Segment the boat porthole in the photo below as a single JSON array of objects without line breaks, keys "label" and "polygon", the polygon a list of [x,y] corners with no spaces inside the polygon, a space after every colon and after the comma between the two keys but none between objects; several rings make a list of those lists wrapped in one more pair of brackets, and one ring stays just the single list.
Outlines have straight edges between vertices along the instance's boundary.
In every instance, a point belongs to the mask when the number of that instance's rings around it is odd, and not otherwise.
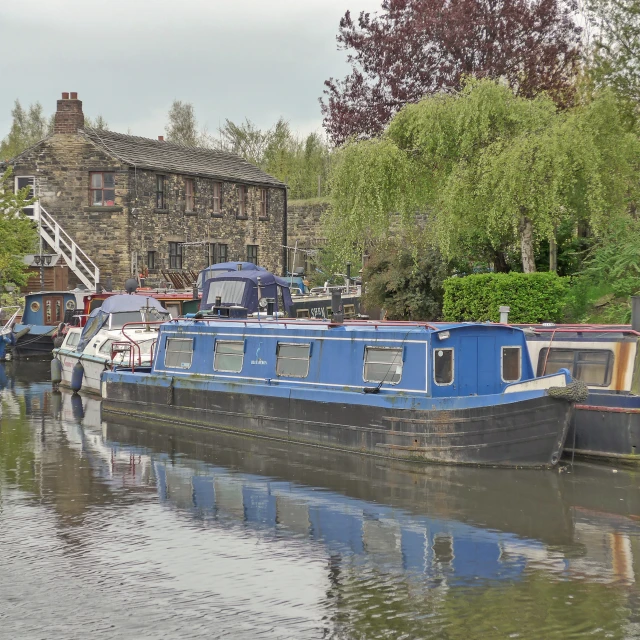
[{"label": "boat porthole", "polygon": [[40,307],[40,303],[36,301],[33,301],[30,305],[30,307],[31,311],[35,312],[39,311]]},{"label": "boat porthole", "polygon": [[73,300],[69,300],[66,304],[66,309],[69,310],[74,310],[75,308],[75,303]]},{"label": "boat porthole", "polygon": [[443,351],[441,350],[438,351],[438,356],[441,357],[442,357],[443,353]]},{"label": "boat porthole", "polygon": [[555,453],[551,456],[551,461],[554,466],[558,461],[559,460],[559,456]]}]

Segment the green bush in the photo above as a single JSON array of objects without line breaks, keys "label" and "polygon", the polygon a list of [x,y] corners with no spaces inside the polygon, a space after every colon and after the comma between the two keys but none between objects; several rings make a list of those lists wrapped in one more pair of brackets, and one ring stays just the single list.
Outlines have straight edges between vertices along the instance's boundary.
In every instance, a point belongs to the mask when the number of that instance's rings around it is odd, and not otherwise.
[{"label": "green bush", "polygon": [[443,318],[447,321],[499,321],[499,306],[506,305],[510,307],[509,321],[513,323],[535,323],[561,320],[565,303],[568,286],[564,279],[551,272],[541,272],[528,274],[511,272],[507,274],[503,273],[491,273],[449,278],[444,282]]}]

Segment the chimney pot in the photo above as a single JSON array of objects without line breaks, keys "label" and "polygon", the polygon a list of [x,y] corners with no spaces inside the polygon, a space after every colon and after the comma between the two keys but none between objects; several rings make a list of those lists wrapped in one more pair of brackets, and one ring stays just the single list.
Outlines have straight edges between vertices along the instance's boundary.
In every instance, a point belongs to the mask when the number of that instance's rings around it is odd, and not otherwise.
[{"label": "chimney pot", "polygon": [[158,141],[164,141],[164,137],[160,135],[158,137]]},{"label": "chimney pot", "polygon": [[62,99],[65,100],[69,99],[69,93],[67,92],[63,92],[62,95]]},{"label": "chimney pot", "polygon": [[77,92],[71,92],[70,95],[70,99],[75,100],[79,99],[78,98],[78,96]]}]

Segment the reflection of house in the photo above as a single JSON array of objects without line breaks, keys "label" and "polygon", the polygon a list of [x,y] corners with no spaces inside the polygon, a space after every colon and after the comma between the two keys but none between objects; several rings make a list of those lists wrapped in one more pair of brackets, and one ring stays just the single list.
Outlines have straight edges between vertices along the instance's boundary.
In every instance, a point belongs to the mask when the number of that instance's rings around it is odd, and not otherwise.
[{"label": "reflection of house", "polygon": [[125,279],[138,270],[147,269],[152,276],[164,270],[198,270],[211,263],[237,259],[256,262],[279,274],[284,270],[286,235],[286,185],[234,154],[205,148],[191,148],[163,141],[85,128],[82,104],[75,93],[64,93],[58,102],[53,133],[8,162],[14,169],[16,188],[32,185],[40,201],[27,212],[41,221],[43,238],[55,253],[63,255],[77,278],[87,286],[93,286],[98,278],[104,283],[111,277],[115,286],[122,286]]}]

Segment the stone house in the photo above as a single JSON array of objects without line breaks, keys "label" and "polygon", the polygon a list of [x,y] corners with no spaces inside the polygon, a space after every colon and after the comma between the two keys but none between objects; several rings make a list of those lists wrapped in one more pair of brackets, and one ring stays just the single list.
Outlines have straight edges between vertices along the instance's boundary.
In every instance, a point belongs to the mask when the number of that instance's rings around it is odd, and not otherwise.
[{"label": "stone house", "polygon": [[81,282],[99,280],[119,288],[130,275],[147,270],[149,279],[163,280],[162,271],[199,270],[214,262],[245,260],[257,263],[280,275],[286,268],[287,193],[286,185],[235,154],[217,150],[187,147],[167,142],[84,127],[82,104],[75,93],[63,93],[57,104],[53,133],[5,164],[13,166],[16,188],[32,185],[39,203],[26,212],[39,222],[46,251],[51,249],[63,257]]}]

